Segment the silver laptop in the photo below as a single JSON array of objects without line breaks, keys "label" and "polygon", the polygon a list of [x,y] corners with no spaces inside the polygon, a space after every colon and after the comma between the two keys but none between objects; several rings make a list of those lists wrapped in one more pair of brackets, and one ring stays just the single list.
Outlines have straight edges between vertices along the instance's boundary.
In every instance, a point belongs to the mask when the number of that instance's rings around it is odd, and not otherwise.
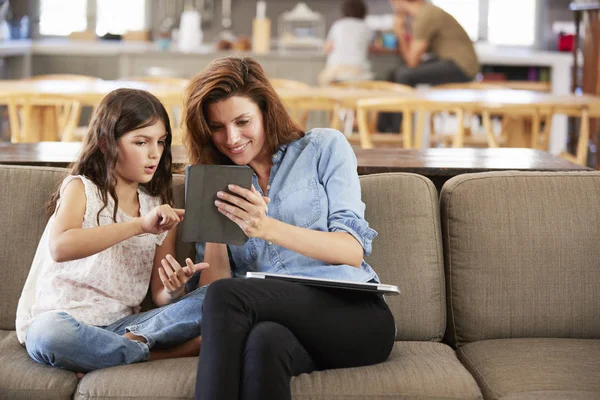
[{"label": "silver laptop", "polygon": [[258,272],[246,272],[246,278],[267,279],[272,279],[298,283],[307,285],[325,287],[346,289],[364,291],[380,294],[395,295],[400,294],[400,291],[398,287],[394,285],[375,283],[356,282],[352,281],[317,278],[278,274]]}]

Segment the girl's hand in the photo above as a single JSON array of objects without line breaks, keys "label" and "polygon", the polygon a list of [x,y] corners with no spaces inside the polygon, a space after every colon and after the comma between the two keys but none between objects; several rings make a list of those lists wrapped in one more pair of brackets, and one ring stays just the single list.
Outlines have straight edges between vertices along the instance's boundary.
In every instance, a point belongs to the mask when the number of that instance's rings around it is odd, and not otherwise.
[{"label": "girl's hand", "polygon": [[184,219],[185,210],[181,209],[175,209],[170,206],[165,204],[165,205],[158,206],[153,209],[145,216],[141,217],[142,229],[144,233],[159,234],[171,229]]},{"label": "girl's hand", "polygon": [[195,272],[203,270],[209,267],[208,263],[201,262],[203,263],[194,264],[190,258],[186,258],[186,266],[182,267],[172,255],[168,254],[161,261],[161,267],[159,267],[159,276],[167,293],[174,299],[180,297],[185,288],[185,285],[190,278]]},{"label": "girl's hand", "polygon": [[217,196],[224,201],[215,200],[215,204],[220,212],[226,216],[240,227],[248,237],[265,238],[269,217],[267,217],[269,198],[263,196],[253,187],[249,190],[233,185],[228,185],[229,189],[236,195],[218,191]]}]

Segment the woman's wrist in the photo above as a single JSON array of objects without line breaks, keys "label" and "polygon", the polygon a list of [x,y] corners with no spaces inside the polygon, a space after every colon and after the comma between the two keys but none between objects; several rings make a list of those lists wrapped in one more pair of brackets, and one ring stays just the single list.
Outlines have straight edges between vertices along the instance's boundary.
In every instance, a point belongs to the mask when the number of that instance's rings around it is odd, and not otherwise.
[{"label": "woman's wrist", "polygon": [[272,242],[275,237],[276,239],[277,235],[278,234],[274,231],[277,229],[277,224],[279,221],[271,217],[266,217],[265,221],[265,225],[263,228],[263,235],[259,238],[265,241]]}]

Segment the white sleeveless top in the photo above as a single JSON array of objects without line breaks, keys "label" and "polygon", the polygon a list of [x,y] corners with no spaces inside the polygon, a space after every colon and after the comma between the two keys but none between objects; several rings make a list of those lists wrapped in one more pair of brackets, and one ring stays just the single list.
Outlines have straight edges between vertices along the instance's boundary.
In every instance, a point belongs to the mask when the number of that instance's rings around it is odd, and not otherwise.
[{"label": "white sleeveless top", "polygon": [[[39,244],[17,308],[16,327],[19,342],[25,343],[26,332],[36,316],[48,311],[66,311],[78,321],[97,326],[106,326],[130,314],[139,312],[141,303],[148,291],[156,247],[163,242],[168,232],[159,235],[145,234],[132,237],[96,254],[80,259],[61,263],[53,260],[50,254],[49,243],[49,234],[54,218],[53,214],[45,229]],[[98,187],[84,176],[67,176],[62,184],[60,191],[61,197],[67,184],[74,179],[81,179],[85,187],[86,207],[82,228],[98,227],[97,215],[103,204]],[[161,203],[160,198],[151,196],[140,186],[138,193],[140,208],[140,215],[145,215]],[[109,196],[108,206],[99,214],[100,226],[113,223],[114,200]],[[124,222],[133,218],[118,208],[116,222]]]}]

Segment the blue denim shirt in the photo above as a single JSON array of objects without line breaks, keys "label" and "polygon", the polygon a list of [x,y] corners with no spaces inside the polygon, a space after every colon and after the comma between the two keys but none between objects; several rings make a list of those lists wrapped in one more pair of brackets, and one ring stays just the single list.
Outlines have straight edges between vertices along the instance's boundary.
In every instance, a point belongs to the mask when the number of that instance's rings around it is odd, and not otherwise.
[{"label": "blue denim shirt", "polygon": [[[347,140],[339,131],[321,128],[311,130],[302,138],[280,147],[277,153],[272,156],[273,162],[268,183],[268,196],[271,200],[268,209],[268,216],[289,224],[318,231],[348,232],[362,245],[365,255],[370,255],[372,247],[371,243],[377,232],[370,228],[364,217],[365,206],[361,199],[361,191],[355,155]],[[243,246],[229,246],[230,259],[233,277],[245,276],[247,271],[265,272],[365,282],[374,279],[379,282],[379,278],[372,268],[363,260],[360,268],[344,265],[331,265],[257,238],[250,238]],[[197,261],[203,260],[204,243],[196,243]],[[262,193],[255,174],[252,183]]]}]

